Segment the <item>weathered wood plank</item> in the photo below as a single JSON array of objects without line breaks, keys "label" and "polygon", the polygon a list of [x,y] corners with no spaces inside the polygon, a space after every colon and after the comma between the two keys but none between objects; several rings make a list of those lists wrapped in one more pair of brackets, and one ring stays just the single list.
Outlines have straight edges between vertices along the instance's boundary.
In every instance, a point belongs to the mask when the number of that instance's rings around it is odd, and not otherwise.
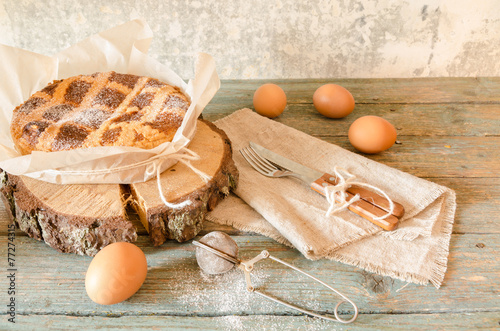
[{"label": "weathered wood plank", "polygon": [[251,107],[253,94],[260,85],[271,82],[279,85],[284,89],[289,104],[302,103],[312,103],[312,97],[316,89],[325,83],[335,83],[343,86],[352,93],[357,104],[368,103],[400,103],[404,104],[413,103],[484,103],[500,103],[500,77],[489,77],[487,78],[428,78],[406,79],[319,79],[297,80],[229,80],[222,81],[221,88],[207,107],[209,111],[213,109],[228,109],[232,111],[244,107]]},{"label": "weathered wood plank", "polygon": [[[420,136],[441,136],[445,135],[454,136],[496,136],[500,135],[500,105],[496,104],[357,104],[353,113],[344,118],[338,119],[330,119],[319,114],[312,104],[289,104],[282,114],[273,120],[297,129],[311,135],[322,136],[339,136],[346,137],[350,126],[360,116],[373,115],[383,117],[396,127],[399,136],[415,135]],[[204,111],[204,118],[211,121],[215,121],[239,109],[235,108],[225,111],[214,109]],[[253,109],[252,104],[248,107]]]},{"label": "weathered wood plank", "polygon": [[[24,315],[41,314],[97,315],[120,314],[160,314],[182,316],[205,316],[270,314],[289,314],[288,309],[245,291],[244,275],[237,269],[220,276],[206,276],[198,268],[194,255],[194,246],[188,243],[181,244],[169,242],[159,247],[152,247],[146,237],[140,237],[138,244],[144,251],[148,260],[148,276],[142,288],[129,300],[113,306],[99,306],[88,299],[84,287],[85,272],[90,262],[90,257],[58,253],[44,244],[25,237],[19,237],[15,239],[16,249],[16,292],[17,312]],[[500,311],[499,289],[500,277],[500,265],[489,261],[495,261],[500,243],[498,235],[470,235],[452,235],[448,269],[443,286],[439,291],[431,286],[419,286],[365,272],[357,268],[327,260],[315,261],[305,260],[300,253],[261,236],[233,236],[240,248],[240,257],[246,259],[253,257],[263,249],[269,250],[271,254],[308,271],[340,290],[355,301],[363,314],[411,313],[464,313]],[[255,286],[289,301],[302,304],[307,308],[322,312],[333,309],[336,298],[302,276],[270,261],[257,265],[251,281]],[[0,240],[0,255],[6,256],[6,237],[2,236]],[[0,287],[7,288],[7,277],[2,277]],[[343,304],[340,309],[344,313],[350,313],[349,307]],[[37,263],[33,260],[35,254]]]},{"label": "weathered wood plank", "polygon": [[500,153],[496,152],[500,144],[500,137],[457,137],[441,136],[433,137],[406,136],[398,138],[399,144],[394,145],[382,153],[370,155],[361,153],[355,150],[346,138],[340,137],[319,137],[325,141],[339,146],[347,150],[364,156],[370,159],[419,177],[435,178],[440,177],[483,177],[496,178],[500,172]]},{"label": "weathered wood plank", "polygon": [[358,103],[455,103],[472,102],[487,103],[500,101],[499,92],[498,77],[492,78],[433,78],[411,79],[349,79],[335,80],[329,79],[297,81],[289,80],[279,83],[287,93],[288,99],[293,103],[310,102],[310,97],[319,86],[328,83],[335,83],[343,86],[351,92]]},{"label": "weathered wood plank", "polygon": [[[343,128],[342,134],[335,134],[333,127],[329,130],[333,134],[327,134],[323,124],[319,124],[323,129],[316,132],[312,129],[307,127],[307,121],[299,123],[287,123],[291,126],[317,137],[323,140],[376,161],[420,177],[497,177],[500,172],[500,153],[496,152],[500,144],[500,136],[494,136],[456,136],[451,133],[456,126],[452,126],[449,130],[450,135],[437,136],[431,135],[398,135],[398,142],[386,151],[373,155],[364,154],[357,151],[350,143],[347,137],[347,128]],[[497,133],[495,128],[487,131]],[[440,127],[447,127],[441,122]]]},{"label": "weathered wood plank", "polygon": [[457,207],[455,217],[455,222],[453,228],[453,233],[481,233],[500,234],[500,224],[498,215],[500,215],[500,178],[430,178],[431,181],[455,190],[457,201]]},{"label": "weathered wood plank", "polygon": [[271,316],[267,315],[237,316],[232,315],[213,317],[202,317],[192,316],[186,317],[155,315],[126,315],[109,317],[95,316],[34,315],[21,315],[16,317],[16,327],[23,329],[36,329],[67,330],[72,329],[87,330],[124,328],[136,330],[161,330],[165,329],[174,330],[257,330],[263,329],[279,331],[294,330],[375,330],[394,329],[459,330],[497,329],[498,325],[498,312],[476,312],[478,313],[456,314],[451,313],[439,314],[400,314],[360,315],[354,323],[346,325],[305,316]]},{"label": "weathered wood plank", "polygon": [[[438,290],[431,286],[419,286],[365,272],[360,269],[331,261],[308,261],[297,252],[262,236],[249,234],[208,222],[201,235],[214,230],[222,230],[232,235],[239,244],[242,258],[253,257],[265,248],[272,254],[304,269],[337,288],[353,299],[361,309],[357,323],[346,326],[308,317],[246,292],[243,276],[237,269],[216,278],[202,274],[195,261],[192,244],[169,242],[157,248],[151,245],[143,228],[137,244],[146,252],[149,267],[148,278],[139,292],[127,301],[113,306],[99,306],[88,300],[84,287],[84,276],[91,258],[58,252],[16,231],[16,286],[17,320],[21,329],[113,328],[122,326],[137,329],[233,329],[305,330],[410,328],[415,329],[495,329],[499,328],[500,296],[500,267],[498,260],[500,225],[498,216],[500,212],[500,155],[497,151],[500,144],[500,77],[492,78],[361,79],[303,80],[277,80],[287,93],[289,107],[275,120],[355,152],[347,138],[348,126],[360,115],[377,115],[386,118],[397,127],[399,144],[380,154],[364,156],[376,161],[449,187],[456,191],[458,205],[451,243],[448,269],[443,286]],[[331,312],[337,299],[296,274],[267,261],[258,264],[252,282],[266,291],[319,312]],[[204,112],[204,118],[212,121],[245,107],[252,108],[253,92],[267,81],[223,81],[221,89]],[[352,92],[357,102],[355,111],[344,119],[336,120],[324,118],[316,112],[312,104],[312,95],[317,87],[330,82],[342,85]],[[7,257],[7,215],[2,205],[0,211],[0,254]],[[0,329],[9,328],[3,312]],[[8,279],[1,276],[0,287],[7,288]],[[348,305],[341,305],[341,313],[351,313]]]},{"label": "weathered wood plank", "polygon": [[[500,155],[497,151],[500,141],[500,136],[481,137],[459,136],[416,136],[399,135],[397,143],[382,153],[371,155],[360,153],[351,145],[345,133],[341,136],[329,135],[317,135],[313,132],[308,132],[318,138],[341,147],[349,151],[359,154],[376,161],[420,177],[497,177],[500,172]],[[302,123],[299,129],[303,128]]]}]

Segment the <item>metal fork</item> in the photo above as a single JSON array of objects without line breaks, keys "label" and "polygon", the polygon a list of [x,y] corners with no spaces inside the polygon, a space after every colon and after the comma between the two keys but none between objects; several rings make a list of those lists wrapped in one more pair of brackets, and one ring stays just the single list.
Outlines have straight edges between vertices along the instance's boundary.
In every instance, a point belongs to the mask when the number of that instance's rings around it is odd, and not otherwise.
[{"label": "metal fork", "polygon": [[261,174],[265,176],[278,178],[281,177],[292,176],[297,178],[301,177],[297,174],[288,170],[280,167],[259,155],[251,146],[248,146],[240,149],[240,153],[251,166],[257,171]]},{"label": "metal fork", "polygon": [[[380,217],[386,215],[387,211],[378,207],[372,203],[373,199],[373,192],[367,191],[362,188],[360,189],[365,191],[365,197],[361,196],[361,199],[354,202],[348,206],[348,209],[375,224],[387,230],[391,230],[395,229],[398,223],[398,218],[393,215],[389,215],[384,219],[377,219]],[[303,176],[274,164],[257,153],[250,145],[241,149],[240,152],[244,158],[256,171],[265,176],[276,178],[290,176],[304,180]],[[356,195],[348,189],[346,192],[348,198],[347,202]],[[327,195],[325,191],[316,189],[312,186],[310,188],[323,195]],[[364,200],[366,196],[372,198]],[[338,197],[334,197],[334,199],[338,201]]]}]

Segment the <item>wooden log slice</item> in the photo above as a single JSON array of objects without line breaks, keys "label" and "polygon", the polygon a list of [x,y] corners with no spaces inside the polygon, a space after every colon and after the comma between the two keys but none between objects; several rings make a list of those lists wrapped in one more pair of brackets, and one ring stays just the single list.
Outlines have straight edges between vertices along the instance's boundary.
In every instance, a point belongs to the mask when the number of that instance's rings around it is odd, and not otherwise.
[{"label": "wooden log slice", "polygon": [[225,133],[209,122],[198,120],[196,135],[188,147],[200,156],[200,160],[192,161],[193,166],[212,177],[208,182],[203,181],[200,176],[180,162],[161,174],[161,179],[164,195],[169,202],[177,203],[187,200],[191,201],[190,205],[181,209],[170,209],[165,206],[159,196],[156,178],[144,183],[129,185],[105,184],[67,185],[52,184],[27,177],[10,175],[0,169],[0,189],[2,198],[14,223],[31,237],[43,241],[59,251],[93,256],[102,248],[110,243],[118,241],[134,242],[137,238],[137,231],[133,223],[129,221],[125,201],[129,201],[138,213],[154,245],[160,245],[168,239],[174,239],[180,242],[193,238],[201,229],[206,214],[237,185],[238,173],[233,161],[230,142]]},{"label": "wooden log slice", "polygon": [[93,256],[102,248],[110,243],[118,241],[134,242],[137,238],[135,227],[127,219],[125,211],[122,191],[119,185],[106,184],[98,185],[61,185],[44,182],[29,177],[12,175],[1,172],[2,197],[10,216],[19,228],[30,236],[38,240],[42,240],[52,247],[61,252],[68,252]]},{"label": "wooden log slice", "polygon": [[210,176],[211,180],[206,182],[197,174],[187,166],[180,162],[162,173],[160,177],[163,195],[169,203],[179,203],[188,200],[191,204],[181,209],[172,209],[167,207],[160,198],[156,178],[143,183],[130,184],[134,206],[154,245],[160,245],[168,239],[174,239],[180,242],[191,239],[198,234],[201,229],[206,213],[214,208],[216,204],[228,194],[230,190],[235,188],[238,178],[238,172],[232,159],[232,151],[230,141],[224,132],[208,121],[198,120],[196,133],[190,144],[189,149],[199,155],[200,159],[196,161],[191,161],[192,166]]}]

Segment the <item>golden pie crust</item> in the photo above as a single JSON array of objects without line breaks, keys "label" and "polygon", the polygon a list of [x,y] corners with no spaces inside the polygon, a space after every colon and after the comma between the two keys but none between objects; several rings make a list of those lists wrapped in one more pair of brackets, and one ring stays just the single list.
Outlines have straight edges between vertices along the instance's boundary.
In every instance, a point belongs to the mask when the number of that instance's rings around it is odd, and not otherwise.
[{"label": "golden pie crust", "polygon": [[190,103],[186,95],[177,87],[169,85],[153,78],[113,72],[101,72],[90,75],[81,75],[55,81],[33,95],[14,110],[11,125],[11,134],[16,146],[22,154],[29,154],[33,151],[43,151],[48,152],[102,146],[130,146],[148,149],[153,148],[164,142],[172,140],[185,115]]}]

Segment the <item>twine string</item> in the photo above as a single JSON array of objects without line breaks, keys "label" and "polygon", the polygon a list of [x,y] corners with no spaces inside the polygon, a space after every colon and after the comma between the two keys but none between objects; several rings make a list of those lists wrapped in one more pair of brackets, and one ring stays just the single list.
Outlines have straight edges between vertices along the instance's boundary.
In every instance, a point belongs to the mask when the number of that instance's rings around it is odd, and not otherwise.
[{"label": "twine string", "polygon": [[334,173],[338,181],[336,185],[329,185],[324,188],[327,200],[330,205],[325,216],[329,216],[347,208],[352,204],[360,199],[359,193],[357,194],[348,201],[347,200],[348,196],[346,192],[348,188],[354,185],[367,188],[375,191],[382,195],[389,203],[389,211],[384,215],[372,218],[375,220],[382,220],[390,216],[394,210],[394,203],[384,191],[377,187],[369,184],[354,181],[357,177],[344,169],[336,166],[334,168]]},{"label": "twine string", "polygon": [[154,158],[154,160],[150,163],[146,169],[146,174],[150,176],[156,173],[157,185],[160,198],[165,205],[169,208],[174,209],[179,209],[192,204],[192,200],[186,200],[177,204],[168,202],[163,193],[163,191],[160,177],[161,173],[161,167],[164,161],[168,159],[173,159],[178,161],[184,164],[194,172],[206,183],[213,178],[192,165],[191,161],[199,160],[200,156],[187,148],[183,147],[180,151],[184,151],[186,153],[176,153],[170,154],[160,155]]}]

